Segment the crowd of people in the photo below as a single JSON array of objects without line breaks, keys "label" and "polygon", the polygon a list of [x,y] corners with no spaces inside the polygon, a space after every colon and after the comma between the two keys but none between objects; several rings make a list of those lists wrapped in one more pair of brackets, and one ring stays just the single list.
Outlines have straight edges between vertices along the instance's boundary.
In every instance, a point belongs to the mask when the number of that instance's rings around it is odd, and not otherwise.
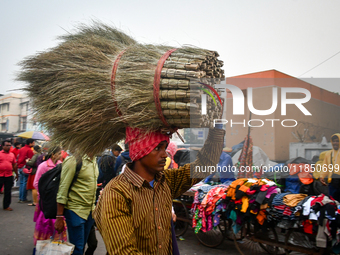
[{"label": "crowd of people", "polygon": [[[97,246],[95,231],[95,225],[102,235],[108,254],[179,254],[173,229],[173,222],[176,218],[171,214],[172,198],[178,197],[196,183],[207,177],[210,173],[204,173],[189,171],[197,166],[223,164],[232,164],[231,159],[222,152],[224,131],[219,129],[211,129],[207,140],[194,162],[179,167],[173,160],[177,149],[175,143],[170,143],[169,136],[160,132],[144,133],[143,130],[128,128],[126,138],[124,151],[119,145],[115,145],[100,155],[84,155],[80,157],[69,155],[59,147],[45,143],[41,146],[35,144],[35,140],[27,139],[23,147],[20,143],[13,143],[9,140],[3,141],[0,153],[0,188],[3,188],[3,210],[12,212],[11,203],[11,191],[14,179],[19,180],[19,203],[26,203],[30,206],[35,206],[35,213],[32,217],[35,224],[33,245],[39,240],[48,240],[51,236],[66,241],[68,236],[68,241],[76,246],[73,254],[93,254]],[[55,168],[60,163],[62,167],[59,188],[56,197],[57,209],[55,218],[46,218],[40,200],[39,180],[45,173]],[[330,171],[320,173],[320,182],[324,185],[328,185],[325,179],[329,182],[329,194],[339,200],[339,186],[337,181],[340,171]],[[332,150],[324,153],[325,157],[322,163],[332,169],[330,165],[339,164],[339,133],[331,136]],[[32,190],[32,201],[27,200],[27,190]],[[219,178],[232,178],[228,174]],[[215,176],[211,176],[205,180],[210,181]]]},{"label": "crowd of people", "polygon": [[[13,210],[10,206],[12,197],[11,193],[15,178],[19,186],[19,198],[18,203],[25,203],[30,206],[35,206],[35,211],[32,217],[35,224],[33,239],[34,247],[38,240],[48,240],[52,236],[56,239],[70,242],[76,246],[73,254],[83,254],[87,242],[86,255],[93,254],[97,246],[94,218],[92,214],[99,197],[99,190],[103,190],[110,180],[119,175],[123,176],[131,170],[126,166],[141,159],[129,156],[137,154],[135,141],[133,145],[133,151],[131,155],[128,143],[124,144],[124,150],[117,144],[100,155],[84,155],[81,159],[73,156],[67,157],[61,147],[55,146],[51,147],[47,141],[42,146],[36,145],[34,140],[28,138],[23,146],[17,142],[12,144],[11,140],[2,141],[2,149],[0,153],[0,187],[4,186],[4,196],[3,209],[7,211]],[[57,197],[57,210],[55,219],[46,218],[40,203],[39,179],[48,171],[55,168],[58,164],[62,164],[62,169]],[[158,168],[165,169],[171,168],[175,165],[173,157],[178,147],[173,143],[168,146],[168,135],[159,137],[167,141],[162,152],[166,157]],[[160,141],[157,141],[148,148],[148,153],[153,150],[159,150],[157,146]],[[32,200],[27,199],[28,190],[32,191]],[[81,171],[77,172],[77,168],[80,163]],[[100,219],[98,227],[103,225]],[[160,162],[152,162],[153,166]],[[175,220],[175,214],[170,218]],[[139,157],[147,156],[143,153]],[[144,162],[142,171],[145,171]],[[165,154],[165,147],[168,147]]]},{"label": "crowd of people", "polygon": [[[8,211],[14,210],[10,207],[12,200],[12,188],[14,184],[14,178],[19,184],[19,198],[18,203],[25,203],[29,206],[35,206],[35,211],[33,217],[35,224],[33,239],[34,247],[38,240],[49,240],[53,235],[55,239],[67,241],[67,237],[66,228],[68,231],[68,236],[71,243],[75,244],[75,250],[74,254],[81,254],[87,240],[88,240],[88,248],[85,254],[93,254],[97,246],[97,242],[94,231],[92,231],[92,236],[87,238],[91,229],[94,229],[94,221],[92,217],[92,212],[98,197],[97,188],[97,182],[102,189],[111,179],[115,177],[117,172],[129,159],[128,150],[121,155],[122,149],[118,144],[97,157],[84,156],[80,161],[82,162],[81,170],[74,183],[70,183],[73,178],[75,167],[73,170],[74,157],[68,157],[67,152],[63,151],[61,147],[57,146],[50,146],[49,142],[42,143],[42,146],[36,145],[34,139],[27,139],[24,144],[7,140],[2,141],[0,155],[0,189],[3,189],[3,210]],[[39,189],[39,181],[42,175],[63,162],[62,172],[60,186],[57,198],[58,206],[58,211],[56,219],[46,218],[39,202],[40,198]],[[32,193],[32,200],[27,200],[27,193],[30,189]],[[79,231],[84,233],[83,237],[79,239]]]}]

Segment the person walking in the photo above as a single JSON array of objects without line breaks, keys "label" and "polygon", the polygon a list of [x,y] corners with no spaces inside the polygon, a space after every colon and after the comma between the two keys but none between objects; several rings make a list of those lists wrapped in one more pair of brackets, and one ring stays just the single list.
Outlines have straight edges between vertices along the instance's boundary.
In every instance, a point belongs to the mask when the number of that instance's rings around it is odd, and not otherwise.
[{"label": "person walking", "polygon": [[27,183],[27,190],[32,190],[32,198],[33,202],[30,204],[27,205],[32,206],[36,206],[36,205],[38,201],[37,195],[37,191],[33,185],[38,165],[37,162],[38,157],[41,155],[41,149],[39,145],[35,145],[33,148],[33,153],[34,153],[33,157],[29,160],[27,161],[26,165],[30,167],[31,167],[32,170],[30,174],[29,175]]},{"label": "person walking", "polygon": [[98,181],[97,179],[98,184],[102,183],[102,188],[104,188],[109,181],[116,176],[116,172],[114,170],[115,166],[116,158],[111,151],[106,150],[100,157],[98,157],[97,161],[99,173]]},{"label": "person walking", "polygon": [[32,139],[27,139],[26,141],[26,145],[19,150],[17,165],[18,164],[20,182],[19,191],[19,203],[32,202],[27,200],[27,183],[28,177],[29,175],[24,173],[23,170],[26,166],[26,162],[32,158],[34,154],[31,148],[35,145],[35,141]]},{"label": "person walking", "polygon": [[131,162],[127,164],[123,173],[111,181],[102,192],[94,213],[96,224],[103,238],[108,254],[126,254],[151,255],[155,254],[164,255],[174,254],[173,240],[174,234],[171,230],[171,215],[172,199],[178,197],[192,186],[210,173],[197,170],[205,166],[216,166],[219,160],[223,146],[224,130],[210,129],[208,137],[195,162],[183,166],[178,169],[172,169],[164,170],[167,155],[166,148],[169,142],[169,135],[164,134],[159,131],[151,133],[137,128],[126,128],[126,141],[129,145]]},{"label": "person walking", "polygon": [[[37,203],[36,206],[33,220],[36,224],[35,223],[34,236],[34,245],[36,245],[37,240],[48,240],[55,233],[54,229],[55,219],[45,219],[43,212],[40,207],[39,203]],[[38,166],[37,171],[34,178],[33,187],[37,190],[38,196],[38,200],[40,199],[39,192],[38,184],[40,179],[42,175],[56,166],[56,165],[61,163],[60,159],[61,153],[61,148],[57,146],[58,147],[51,147],[48,151],[46,156],[45,154],[45,160]],[[61,239],[67,241],[66,231],[60,233],[60,236],[56,235],[54,239]]]},{"label": "person walking", "polygon": [[3,148],[0,152],[0,190],[4,185],[4,187],[3,210],[7,211],[11,211],[14,210],[10,207],[11,201],[11,191],[13,184],[13,171],[14,171],[16,175],[16,179],[17,181],[19,175],[18,174],[16,161],[15,156],[10,150],[11,146],[11,142],[9,141],[4,140],[2,143],[2,148]]},{"label": "person walking", "polygon": [[117,158],[115,163],[115,167],[114,169],[115,175],[119,175],[120,174],[124,171],[124,167],[126,163],[131,162],[131,160],[129,154],[129,146],[126,142],[124,145],[125,151],[120,154]]},{"label": "person walking", "polygon": [[114,157],[117,158],[120,154],[122,152],[122,148],[118,145],[116,145],[112,147],[112,152]]},{"label": "person walking", "polygon": [[15,157],[17,161],[17,157],[19,153],[19,151],[21,148],[21,143],[19,142],[15,142],[14,145],[14,147],[11,147],[10,153],[11,151],[15,156]]},{"label": "person walking", "polygon": [[41,153],[39,157],[38,157],[36,162],[38,167],[43,161],[44,163],[45,159],[45,158],[48,153],[49,150],[51,146],[52,145],[48,142],[44,142],[41,147]]},{"label": "person walking", "polygon": [[57,195],[57,218],[55,224],[55,228],[60,234],[64,229],[64,220],[65,218],[70,242],[75,245],[75,249],[72,255],[83,255],[86,242],[87,242],[90,231],[94,223],[92,213],[95,207],[96,193],[97,188],[98,168],[95,157],[84,155],[81,160],[82,164],[81,168],[73,184],[72,181],[76,172],[77,161],[75,156],[67,157],[62,164],[62,170],[58,194]]},{"label": "person walking", "polygon": [[174,157],[176,153],[178,148],[177,147],[176,143],[172,142],[170,142],[166,150],[166,151],[168,154],[168,156],[165,169],[170,168],[168,169],[174,168],[178,168],[178,164],[174,161]]},{"label": "person walking", "polygon": [[319,177],[320,182],[324,185],[327,185],[325,178],[327,178],[328,185],[329,189],[329,196],[332,196],[335,200],[340,201],[340,152],[339,145],[340,137],[340,133],[336,133],[331,136],[331,138],[332,150],[326,152],[323,162],[322,167],[322,169],[327,168],[327,171],[321,171],[320,178]]}]

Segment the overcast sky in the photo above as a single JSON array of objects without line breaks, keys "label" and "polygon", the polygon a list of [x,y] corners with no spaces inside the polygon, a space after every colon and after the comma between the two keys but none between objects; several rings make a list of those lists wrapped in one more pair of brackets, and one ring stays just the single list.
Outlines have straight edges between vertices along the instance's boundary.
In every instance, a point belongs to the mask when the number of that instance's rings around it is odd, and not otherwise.
[{"label": "overcast sky", "polygon": [[[274,69],[295,77],[314,78],[340,78],[339,70],[340,64],[340,50],[340,0],[255,0],[188,1],[182,0],[160,1],[74,0],[42,1],[44,0],[1,0],[0,31],[1,35],[0,48],[0,93],[6,94],[25,85],[14,81],[15,73],[19,70],[17,63],[24,58],[37,52],[45,50],[57,44],[56,36],[61,35],[70,30],[80,22],[89,23],[91,19],[97,19],[116,26],[141,42],[178,46],[187,44],[218,51],[225,64],[224,68],[227,77],[266,70]],[[321,86],[333,92],[340,92],[340,86],[334,84]],[[306,72],[319,64],[321,65],[308,72]]]}]

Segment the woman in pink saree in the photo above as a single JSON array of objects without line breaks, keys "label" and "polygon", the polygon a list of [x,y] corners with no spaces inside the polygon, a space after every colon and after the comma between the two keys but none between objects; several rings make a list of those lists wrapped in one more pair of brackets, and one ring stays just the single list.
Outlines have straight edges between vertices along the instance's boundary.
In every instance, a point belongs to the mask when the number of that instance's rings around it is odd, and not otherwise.
[{"label": "woman in pink saree", "polygon": [[[45,240],[49,239],[55,232],[55,239],[59,239],[67,241],[66,228],[60,235],[54,231],[54,227],[55,219],[46,219],[43,213],[40,208],[39,203],[36,206],[36,208],[33,221],[36,222],[34,233],[34,245],[36,245],[37,240]],[[60,161],[61,153],[61,147],[51,147],[45,157],[45,161],[41,163],[38,167],[35,177],[33,185],[38,192],[38,199],[40,199],[38,184],[39,180],[43,174],[53,168],[58,164],[62,162]]]}]

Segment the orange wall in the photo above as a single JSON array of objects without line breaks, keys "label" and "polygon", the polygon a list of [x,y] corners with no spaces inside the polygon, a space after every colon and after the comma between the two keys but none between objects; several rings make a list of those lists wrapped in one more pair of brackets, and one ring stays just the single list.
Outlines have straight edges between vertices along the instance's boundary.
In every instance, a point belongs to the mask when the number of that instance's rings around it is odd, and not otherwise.
[{"label": "orange wall", "polygon": [[[289,142],[300,142],[295,136],[304,136],[304,142],[320,142],[324,134],[328,140],[333,133],[340,132],[340,96],[305,82],[273,70],[264,72],[252,74],[253,78],[243,78],[250,75],[227,78],[227,84],[236,85],[243,90],[245,97],[245,112],[244,116],[233,116],[232,111],[232,101],[231,94],[228,92],[227,101],[227,109],[226,118],[229,122],[231,118],[234,122],[241,122],[245,119],[247,124],[250,115],[247,105],[247,97],[246,88],[253,87],[253,103],[255,108],[259,110],[265,110],[270,108],[272,104],[272,91],[273,87],[278,87],[278,106],[276,111],[272,114],[268,116],[257,116],[252,113],[251,119],[260,119],[265,122],[264,126],[251,128],[251,135],[253,139],[253,144],[260,147],[264,150],[271,160],[278,161],[284,161],[289,159]],[[308,89],[311,93],[312,99],[308,102],[303,104],[313,116],[306,116],[294,105],[287,105],[287,116],[281,116],[281,102],[280,98],[281,92],[281,87],[299,87]],[[241,125],[235,125],[231,128],[229,123],[227,125],[226,145],[230,147],[242,141],[248,132],[248,128]],[[265,121],[265,119],[295,119],[299,124],[295,127],[282,127],[280,122],[275,122],[273,127],[271,127],[271,122]],[[289,94],[289,98],[297,98],[301,96],[295,93]],[[274,79],[278,77],[284,79]],[[304,130],[309,130],[306,134]]]},{"label": "orange wall", "polygon": [[318,87],[301,80],[277,71],[275,70],[270,70],[268,71],[260,72],[256,73],[243,75],[232,77],[226,79],[227,84],[236,85],[241,89],[246,89],[249,87],[260,87],[271,86],[275,85],[279,87],[294,87],[305,88],[311,92],[311,97],[322,101],[330,103],[335,105],[340,106],[340,95],[337,94]]}]

